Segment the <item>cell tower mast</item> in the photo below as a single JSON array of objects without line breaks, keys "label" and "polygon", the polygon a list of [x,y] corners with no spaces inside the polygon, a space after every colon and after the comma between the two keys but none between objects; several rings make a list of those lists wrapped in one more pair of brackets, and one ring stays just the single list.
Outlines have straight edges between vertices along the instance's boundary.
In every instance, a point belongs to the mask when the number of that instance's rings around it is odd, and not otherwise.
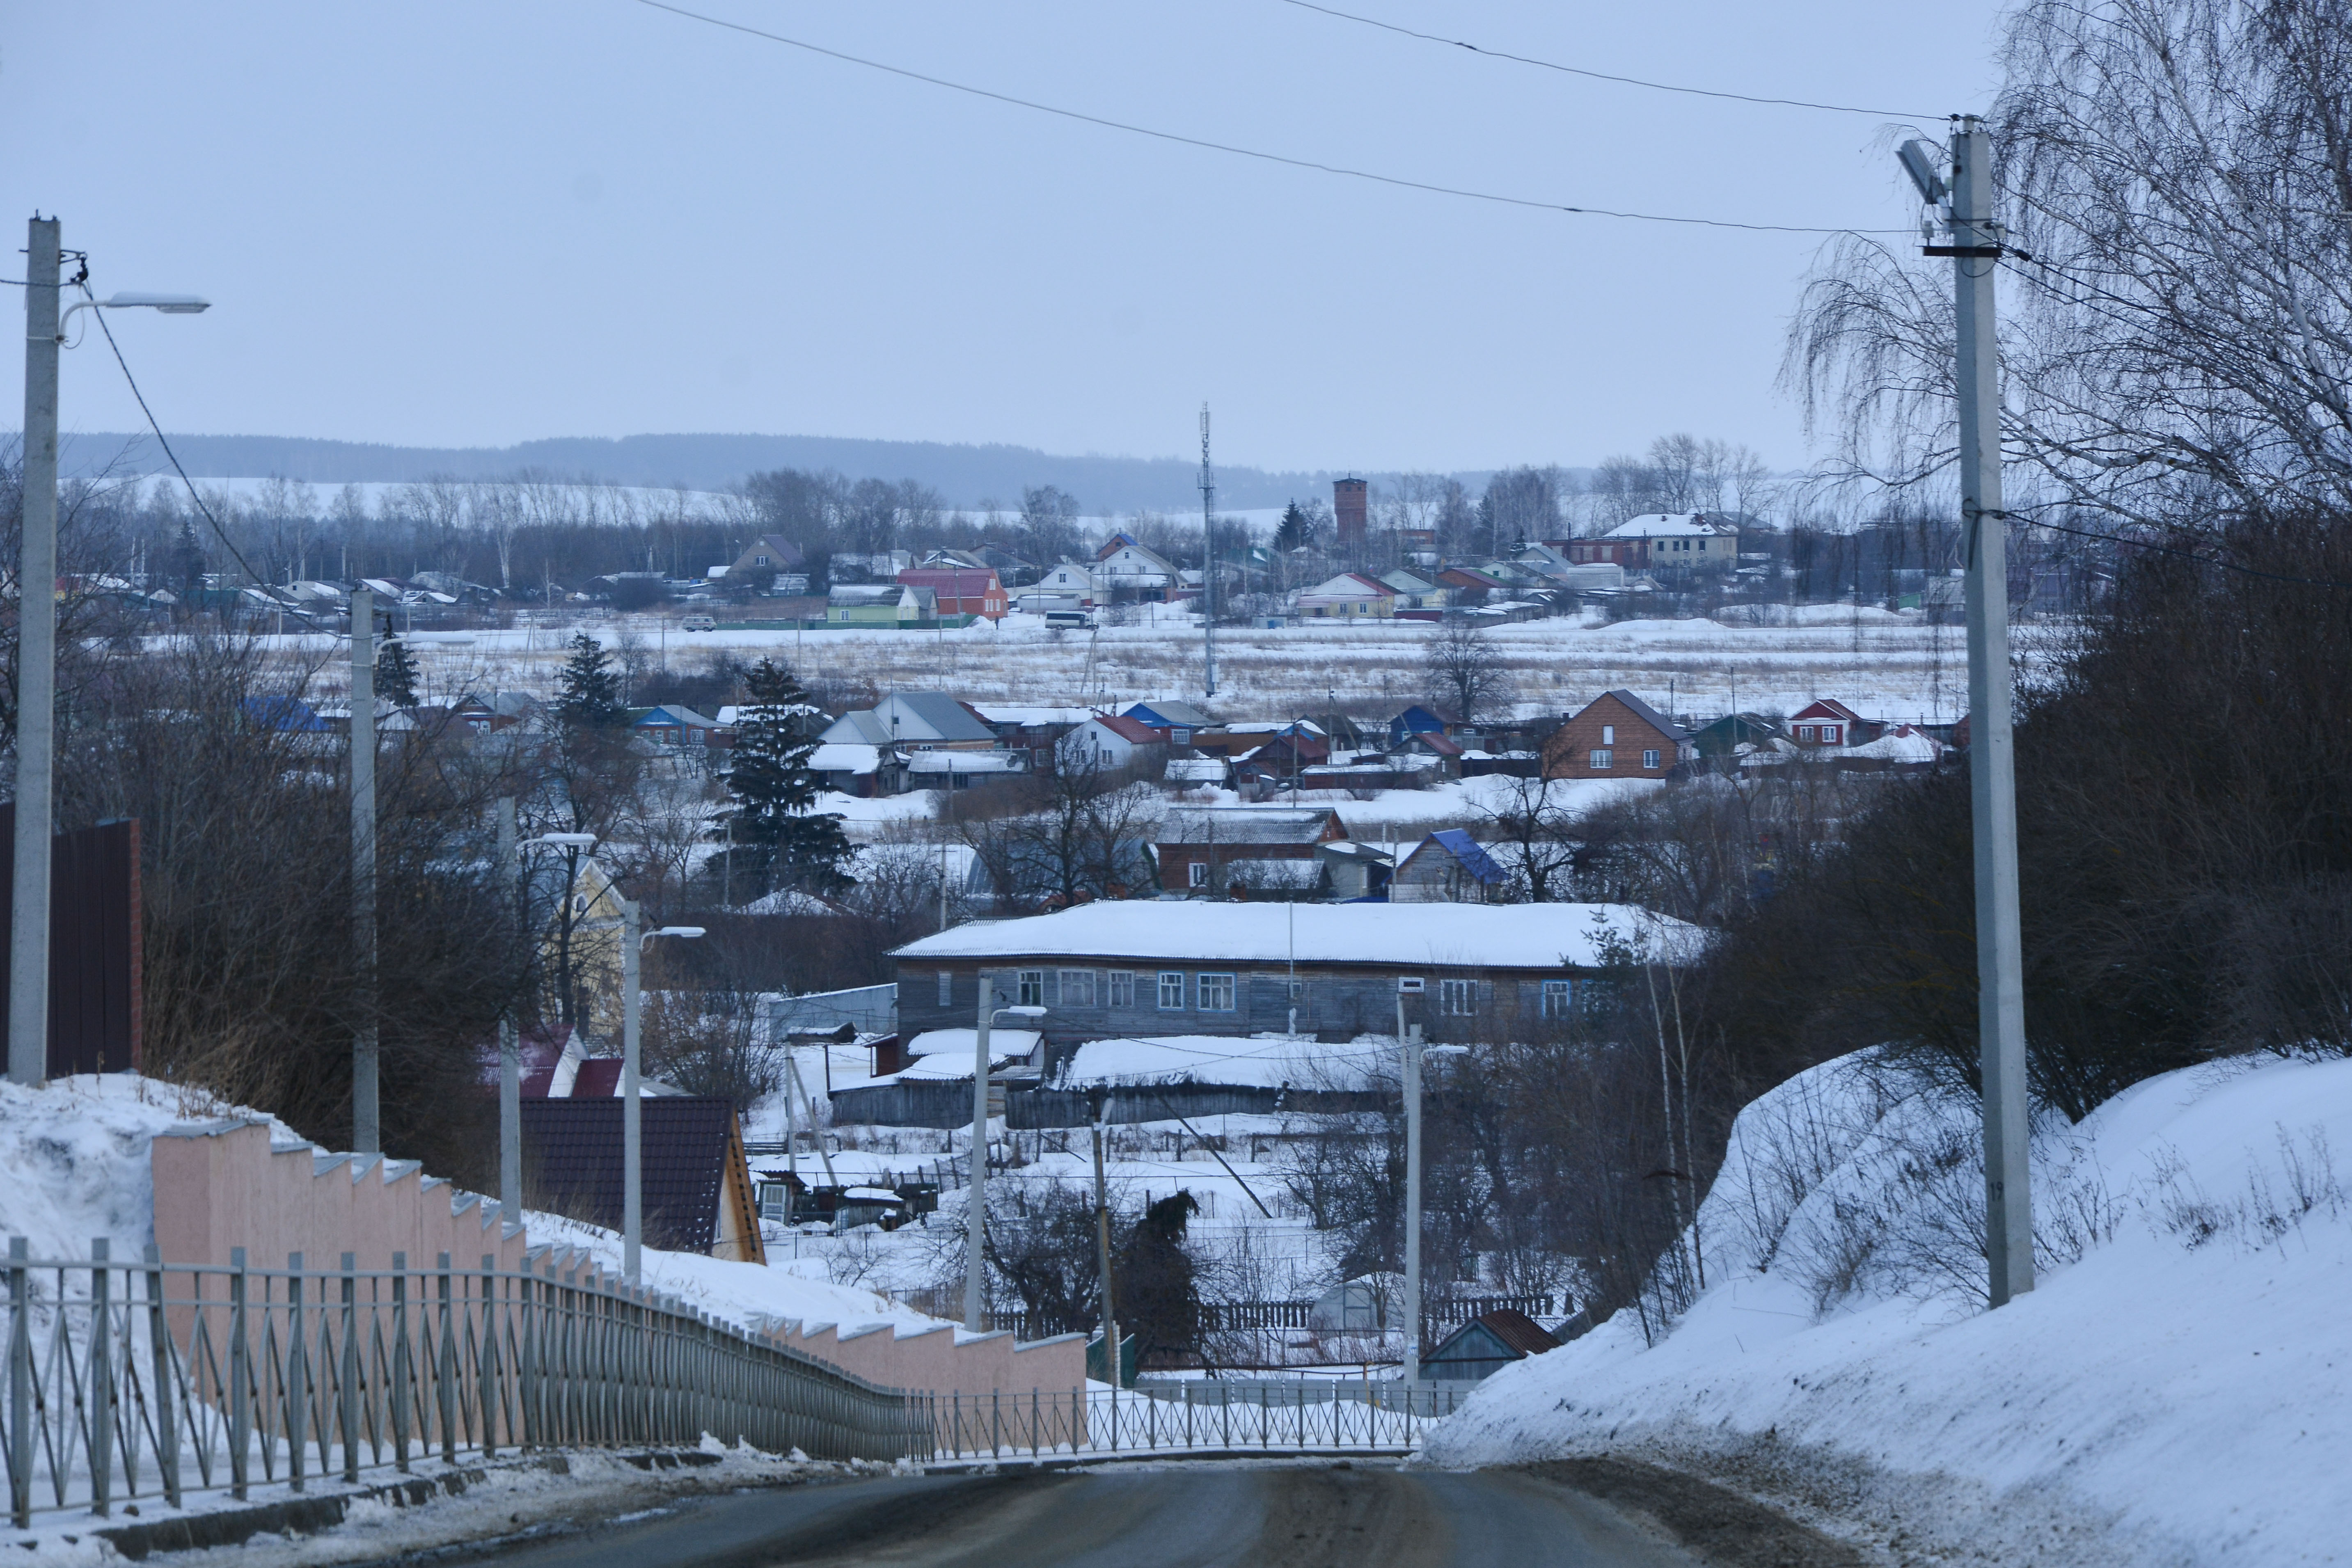
[{"label": "cell tower mast", "polygon": [[1216,693],[1216,672],[1214,642],[1215,580],[1213,532],[1213,502],[1214,488],[1210,449],[1210,409],[1204,401],[1200,418],[1202,459],[1199,484],[1202,496],[1204,541],[1203,562],[1203,621],[1205,638],[1204,698],[1213,698]]}]

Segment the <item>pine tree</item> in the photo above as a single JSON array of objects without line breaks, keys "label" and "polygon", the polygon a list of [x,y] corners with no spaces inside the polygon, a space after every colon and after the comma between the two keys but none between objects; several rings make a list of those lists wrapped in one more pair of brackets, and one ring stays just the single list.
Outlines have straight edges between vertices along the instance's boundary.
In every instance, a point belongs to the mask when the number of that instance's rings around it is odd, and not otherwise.
[{"label": "pine tree", "polygon": [[626,716],[620,700],[619,676],[609,668],[609,656],[600,641],[585,632],[575,635],[569,645],[572,651],[561,673],[556,711],[564,724],[574,729],[596,729],[618,727]]},{"label": "pine tree", "polygon": [[418,700],[417,683],[421,671],[404,641],[397,637],[388,637],[381,647],[375,662],[374,685],[376,695],[404,710],[415,708]]},{"label": "pine tree", "polygon": [[730,817],[730,853],[738,866],[751,867],[765,890],[789,887],[821,894],[838,893],[852,885],[840,868],[854,851],[842,830],[840,816],[812,811],[819,792],[819,777],[806,764],[816,745],[807,721],[821,716],[788,668],[764,658],[745,676],[750,701],[741,710],[727,784],[736,806]]},{"label": "pine tree", "polygon": [[1279,521],[1275,537],[1276,549],[1286,552],[1304,547],[1311,542],[1311,525],[1306,514],[1294,499],[1288,504]]}]

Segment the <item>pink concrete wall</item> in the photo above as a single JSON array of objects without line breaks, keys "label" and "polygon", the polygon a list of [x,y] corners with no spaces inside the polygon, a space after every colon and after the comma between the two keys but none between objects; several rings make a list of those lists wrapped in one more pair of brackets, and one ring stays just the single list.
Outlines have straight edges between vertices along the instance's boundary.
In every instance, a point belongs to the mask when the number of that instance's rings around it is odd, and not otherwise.
[{"label": "pink concrete wall", "polygon": [[[165,1265],[229,1267],[232,1248],[243,1247],[252,1269],[279,1270],[299,1251],[309,1270],[334,1271],[347,1251],[360,1271],[388,1271],[397,1252],[412,1271],[432,1270],[444,1252],[460,1273],[478,1271],[488,1256],[501,1272],[577,1274],[580,1285],[601,1289],[606,1279],[591,1256],[572,1249],[533,1249],[521,1225],[501,1222],[498,1204],[423,1174],[415,1163],[324,1153],[306,1145],[273,1151],[266,1122],[217,1121],[173,1127],[152,1142],[155,1241]],[[941,1394],[1041,1390],[1062,1394],[1085,1384],[1084,1342],[1074,1335],[1024,1346],[1003,1332],[957,1342],[950,1326],[901,1335],[895,1328],[855,1329],[844,1339],[837,1325],[792,1323],[768,1338],[880,1385]]]},{"label": "pink concrete wall", "polygon": [[267,1124],[205,1123],[171,1129],[154,1139],[151,1154],[155,1196],[154,1235],[164,1263],[228,1267],[232,1247],[243,1247],[249,1268],[281,1270],[298,1251],[310,1269],[334,1270],[347,1251],[360,1270],[389,1270],[395,1253],[404,1254],[410,1270],[432,1269],[446,1252],[457,1270],[478,1271],[488,1255],[500,1270],[520,1270],[529,1244],[521,1226],[500,1223],[496,1204],[424,1175],[415,1163],[349,1155],[321,1158],[308,1145],[273,1152]]}]

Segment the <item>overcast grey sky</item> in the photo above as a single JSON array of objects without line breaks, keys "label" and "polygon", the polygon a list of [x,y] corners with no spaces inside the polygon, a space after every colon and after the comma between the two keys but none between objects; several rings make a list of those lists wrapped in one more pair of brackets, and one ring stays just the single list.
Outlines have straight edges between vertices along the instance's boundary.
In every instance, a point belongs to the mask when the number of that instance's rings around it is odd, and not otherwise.
[{"label": "overcast grey sky", "polygon": [[[1154,455],[1189,450],[1201,401],[1214,405],[1219,458],[1273,468],[1479,468],[1520,461],[1588,462],[1675,428],[1749,442],[1782,466],[1806,458],[1795,406],[1774,389],[1782,330],[1819,237],[1743,233],[1515,209],[1270,165],[1072,122],[881,74],[619,0],[60,5],[9,0],[0,49],[0,208],[62,216],[67,245],[90,250],[94,288],[201,290],[216,302],[206,317],[117,319],[125,347],[166,429],[475,446],[562,435],[739,430],[1023,444],[1055,451]],[[1192,5],[680,0],[681,4],[848,52],[1082,111],[1408,178],[1570,203],[1770,223],[1900,228],[1917,216],[1873,118],[1718,102],[1578,79],[1341,22],[1278,0],[1203,0]],[[1342,8],[1533,56],[1749,93],[1916,110],[1923,118],[1987,102],[1995,5],[1892,6],[1880,0],[1550,6],[1465,0],[1335,0]],[[96,339],[67,356],[68,428],[131,430],[141,421]]]}]

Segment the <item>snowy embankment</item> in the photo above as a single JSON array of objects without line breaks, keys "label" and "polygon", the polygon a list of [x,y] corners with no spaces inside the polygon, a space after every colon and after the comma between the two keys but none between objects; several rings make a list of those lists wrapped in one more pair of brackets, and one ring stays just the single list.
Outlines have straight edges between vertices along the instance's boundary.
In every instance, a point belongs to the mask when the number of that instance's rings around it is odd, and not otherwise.
[{"label": "snowy embankment", "polygon": [[1981,1180],[1973,1102],[1937,1095],[1866,1054],[1816,1068],[1744,1110],[1696,1229],[1708,1288],[1651,1343],[1635,1311],[1621,1311],[1585,1338],[1496,1375],[1429,1443],[1434,1463],[1468,1466],[1604,1453],[1659,1458],[1781,1501],[1898,1562],[2029,1563],[2323,1563],[2352,1558],[2343,1522],[2352,1516],[2352,1172],[2334,1168],[2331,1145],[2352,1147],[2352,1061],[2242,1061],[2167,1075],[2133,1087],[2078,1126],[2041,1129],[2035,1154],[2039,1288],[1994,1312],[1981,1308]]}]

